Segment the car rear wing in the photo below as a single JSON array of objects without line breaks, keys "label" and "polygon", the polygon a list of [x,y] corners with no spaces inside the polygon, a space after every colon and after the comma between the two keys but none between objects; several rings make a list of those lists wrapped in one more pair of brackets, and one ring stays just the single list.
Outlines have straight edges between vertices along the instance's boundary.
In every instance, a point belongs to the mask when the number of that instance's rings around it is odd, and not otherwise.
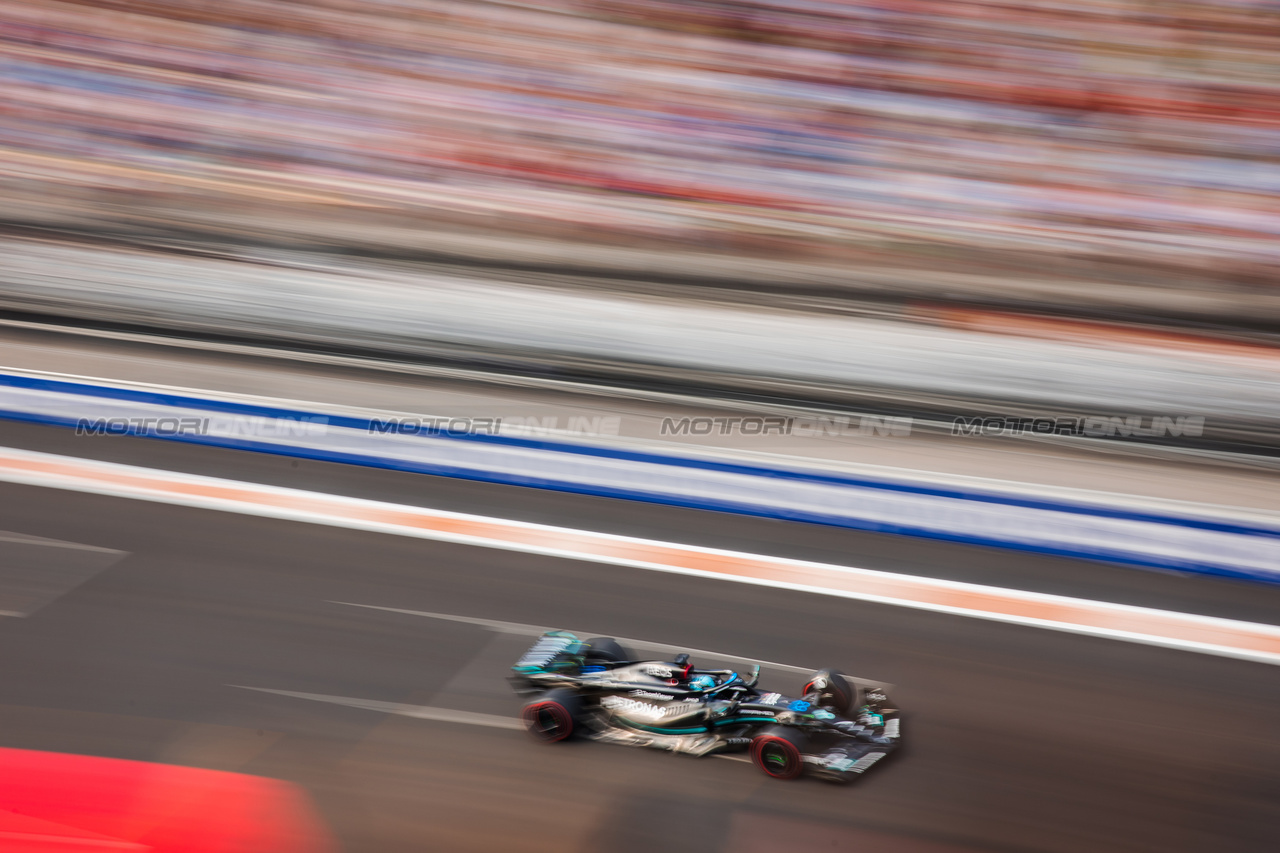
[{"label": "car rear wing", "polygon": [[564,631],[548,631],[540,636],[513,666],[510,680],[517,693],[529,693],[560,682],[565,678],[578,675],[581,669],[584,655],[588,646],[575,635]]}]

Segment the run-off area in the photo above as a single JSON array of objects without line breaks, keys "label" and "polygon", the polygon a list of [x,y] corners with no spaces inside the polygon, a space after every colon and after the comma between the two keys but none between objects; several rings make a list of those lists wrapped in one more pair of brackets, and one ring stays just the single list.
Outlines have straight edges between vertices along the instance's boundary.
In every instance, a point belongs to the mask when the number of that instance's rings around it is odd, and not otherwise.
[{"label": "run-off area", "polygon": [[[128,553],[26,618],[0,620],[0,741],[4,746],[86,753],[227,769],[300,783],[349,850],[465,850],[763,850],[809,842],[821,848],[889,851],[1268,850],[1273,849],[1277,679],[1272,666],[809,594],[576,561],[24,486],[0,485],[8,530]],[[519,706],[501,678],[527,638],[475,625],[335,602],[343,602],[580,630],[816,668],[829,665],[894,685],[910,740],[906,753],[850,789],[769,781],[748,765],[588,743],[533,745],[519,730],[423,718],[228,686],[238,685],[504,717]],[[512,489],[489,491],[493,514],[516,513]],[[693,513],[701,525],[735,524],[710,513]],[[580,505],[604,514],[613,505],[602,501]]]}]

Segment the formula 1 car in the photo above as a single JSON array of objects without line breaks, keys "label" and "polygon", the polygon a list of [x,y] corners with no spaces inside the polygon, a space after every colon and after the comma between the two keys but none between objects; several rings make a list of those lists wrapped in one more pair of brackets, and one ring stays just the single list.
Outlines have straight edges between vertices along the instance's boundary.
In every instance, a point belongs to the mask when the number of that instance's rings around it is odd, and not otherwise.
[{"label": "formula 1 car", "polygon": [[900,719],[883,688],[867,689],[859,701],[857,688],[836,669],[819,670],[810,677],[798,698],[758,689],[759,666],[746,678],[730,670],[694,669],[687,654],[676,655],[671,661],[635,661],[613,638],[580,639],[569,632],[551,631],[542,635],[514,666],[510,680],[517,693],[531,696],[521,714],[527,730],[537,739],[552,744],[578,735],[597,741],[655,748],[698,756],[745,751],[760,770],[774,779],[794,779],[806,772],[828,781],[847,782],[857,778],[900,746]]}]

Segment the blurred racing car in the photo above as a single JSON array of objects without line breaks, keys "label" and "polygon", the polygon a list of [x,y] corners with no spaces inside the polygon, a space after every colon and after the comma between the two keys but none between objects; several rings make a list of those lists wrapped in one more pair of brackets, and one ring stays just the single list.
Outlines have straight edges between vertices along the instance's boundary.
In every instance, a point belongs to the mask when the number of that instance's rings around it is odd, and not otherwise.
[{"label": "blurred racing car", "polygon": [[579,735],[597,741],[655,748],[698,756],[745,751],[760,770],[774,779],[793,779],[807,773],[835,783],[854,780],[899,747],[900,717],[883,688],[867,689],[860,698],[858,688],[836,669],[816,670],[796,698],[758,689],[759,666],[745,678],[735,671],[696,669],[684,653],[668,661],[636,661],[612,638],[581,639],[563,630],[544,633],[514,666],[510,680],[517,693],[530,696],[521,717],[533,737],[553,744]]}]

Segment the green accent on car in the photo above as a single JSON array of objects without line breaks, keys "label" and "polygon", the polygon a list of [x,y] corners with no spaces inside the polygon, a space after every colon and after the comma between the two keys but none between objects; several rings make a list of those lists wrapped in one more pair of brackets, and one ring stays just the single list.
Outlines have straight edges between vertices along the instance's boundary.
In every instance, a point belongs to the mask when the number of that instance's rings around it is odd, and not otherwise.
[{"label": "green accent on car", "polygon": [[620,719],[626,726],[651,733],[679,735],[682,734],[692,734],[707,733],[709,729],[702,727],[675,729],[656,727],[634,722],[625,718]]}]

